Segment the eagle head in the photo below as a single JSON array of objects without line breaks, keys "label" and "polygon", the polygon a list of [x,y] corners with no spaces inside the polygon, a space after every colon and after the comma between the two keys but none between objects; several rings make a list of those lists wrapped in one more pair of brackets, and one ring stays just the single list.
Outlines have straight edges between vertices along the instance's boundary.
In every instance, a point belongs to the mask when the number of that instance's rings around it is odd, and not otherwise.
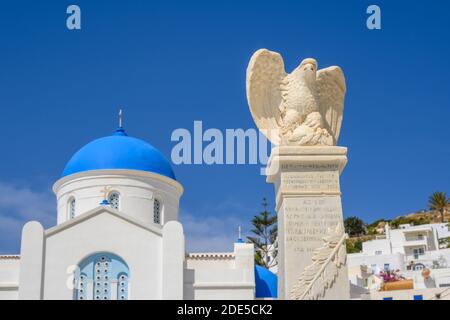
[{"label": "eagle head", "polygon": [[296,69],[295,72],[296,73],[305,80],[306,83],[311,85],[315,82],[316,78],[317,66],[317,62],[315,59],[311,58],[305,58]]}]

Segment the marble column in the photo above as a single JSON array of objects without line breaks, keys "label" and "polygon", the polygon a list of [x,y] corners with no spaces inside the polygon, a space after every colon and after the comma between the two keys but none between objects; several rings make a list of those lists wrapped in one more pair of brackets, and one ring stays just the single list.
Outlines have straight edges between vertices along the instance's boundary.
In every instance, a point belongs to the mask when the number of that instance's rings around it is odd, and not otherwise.
[{"label": "marble column", "polygon": [[[274,184],[276,199],[276,209],[278,216],[278,299],[293,299],[292,290],[304,270],[313,263],[312,258],[317,249],[324,246],[323,238],[330,234],[339,224],[343,224],[343,219],[339,178],[347,162],[347,151],[346,147],[328,146],[282,146],[273,149],[267,168],[267,182]],[[332,284],[324,289],[322,299],[348,299],[350,294],[346,264],[338,266],[337,274]]]}]

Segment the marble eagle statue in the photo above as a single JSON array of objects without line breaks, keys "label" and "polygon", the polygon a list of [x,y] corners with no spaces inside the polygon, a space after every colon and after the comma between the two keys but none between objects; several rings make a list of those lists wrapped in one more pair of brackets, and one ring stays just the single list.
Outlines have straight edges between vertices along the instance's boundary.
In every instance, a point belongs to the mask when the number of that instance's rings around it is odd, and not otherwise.
[{"label": "marble eagle statue", "polygon": [[344,75],[340,67],[334,66],[318,70],[316,60],[311,58],[304,59],[297,68],[289,74],[286,73],[283,60],[280,54],[266,49],[260,49],[254,53],[250,60],[247,70],[246,89],[248,102],[253,119],[260,130],[274,145],[292,145],[303,146],[326,145],[336,145],[338,139],[342,121],[346,87]]}]

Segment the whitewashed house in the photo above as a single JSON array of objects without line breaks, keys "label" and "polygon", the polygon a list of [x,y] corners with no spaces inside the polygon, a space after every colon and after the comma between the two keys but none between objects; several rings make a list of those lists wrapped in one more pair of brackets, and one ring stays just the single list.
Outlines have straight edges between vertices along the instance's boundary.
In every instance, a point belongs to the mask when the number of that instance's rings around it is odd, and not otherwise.
[{"label": "whitewashed house", "polygon": [[[450,253],[450,249],[440,247],[438,240],[449,237],[448,224],[444,223],[414,226],[408,225],[400,225],[398,229],[391,229],[386,223],[385,237],[363,242],[362,247],[362,253],[347,254],[349,275],[353,292],[362,292],[359,298],[366,299],[436,299],[437,295],[441,299],[450,299]],[[394,270],[406,279],[412,279],[412,288],[407,290],[379,291],[382,286],[381,272]],[[430,273],[429,277],[425,279],[422,272],[426,268]],[[369,292],[364,293],[361,288],[369,290]],[[358,296],[354,293],[353,297]]]}]

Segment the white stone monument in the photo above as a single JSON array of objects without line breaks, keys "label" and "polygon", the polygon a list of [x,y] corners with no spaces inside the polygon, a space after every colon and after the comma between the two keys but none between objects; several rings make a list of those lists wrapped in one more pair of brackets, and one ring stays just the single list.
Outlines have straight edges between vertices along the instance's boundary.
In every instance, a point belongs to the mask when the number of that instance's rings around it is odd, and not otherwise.
[{"label": "white stone monument", "polygon": [[349,299],[350,293],[346,263],[345,235],[343,223],[339,177],[347,161],[347,148],[336,146],[341,125],[346,87],[342,70],[336,66],[317,70],[317,62],[313,59],[306,59],[290,74],[285,73],[283,59],[279,54],[262,48],[252,56],[247,71],[247,96],[251,113],[258,127],[276,147],[272,151],[267,168],[267,181],[274,184],[276,197],[276,209],[278,216],[278,295],[280,299]]}]

